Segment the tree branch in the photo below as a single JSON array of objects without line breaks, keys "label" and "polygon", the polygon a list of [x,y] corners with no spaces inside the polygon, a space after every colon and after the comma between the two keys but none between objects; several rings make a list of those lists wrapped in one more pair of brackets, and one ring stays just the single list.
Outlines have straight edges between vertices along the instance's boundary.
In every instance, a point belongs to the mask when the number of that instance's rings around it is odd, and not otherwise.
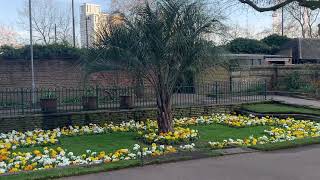
[{"label": "tree branch", "polygon": [[297,1],[295,0],[287,0],[278,4],[268,7],[259,7],[256,3],[251,0],[239,0],[241,3],[246,4],[247,4],[253,8],[257,11],[262,12],[270,11],[274,11],[283,7],[291,3]]},{"label": "tree branch", "polygon": [[257,5],[258,4],[251,0],[240,0],[238,1],[244,4],[247,4],[253,8],[257,11],[262,12],[270,11],[274,11],[283,7],[289,4],[294,2],[298,2],[300,6],[306,7],[311,9],[314,10],[320,8],[320,1],[318,0],[309,1],[305,0],[286,0],[280,3],[275,4],[268,7],[261,7]]}]

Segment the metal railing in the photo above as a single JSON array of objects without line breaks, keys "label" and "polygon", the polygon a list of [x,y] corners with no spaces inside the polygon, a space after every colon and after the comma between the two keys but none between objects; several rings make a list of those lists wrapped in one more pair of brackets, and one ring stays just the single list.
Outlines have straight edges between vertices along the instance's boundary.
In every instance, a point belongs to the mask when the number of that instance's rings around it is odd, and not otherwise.
[{"label": "metal railing", "polygon": [[[33,114],[39,114],[47,112],[45,105],[52,109],[52,103],[55,107],[54,112],[76,112],[88,110],[112,110],[123,109],[122,103],[129,103],[131,108],[147,108],[156,107],[156,102],[155,93],[152,87],[127,87],[123,88],[115,87],[98,87],[84,88],[67,88],[45,89],[39,88],[34,91],[35,99],[35,104],[32,100],[32,88],[0,89],[0,117]],[[173,107],[190,106],[239,103],[262,101],[266,99],[266,81],[247,81],[245,82],[215,82],[208,84],[204,84],[193,86],[180,86],[176,88],[172,100]],[[87,108],[84,101],[88,101],[87,97],[93,97],[94,101]],[[54,100],[53,102],[42,103],[47,100]]]}]

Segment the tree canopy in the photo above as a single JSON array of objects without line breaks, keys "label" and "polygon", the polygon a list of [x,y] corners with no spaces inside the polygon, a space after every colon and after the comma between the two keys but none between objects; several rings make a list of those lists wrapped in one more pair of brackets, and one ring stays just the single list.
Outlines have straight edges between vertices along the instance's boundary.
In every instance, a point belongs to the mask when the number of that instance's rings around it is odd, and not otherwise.
[{"label": "tree canopy", "polygon": [[285,36],[281,36],[274,34],[264,38],[261,40],[243,38],[239,38],[235,39],[229,43],[227,44],[226,48],[229,52],[234,53],[239,53],[258,54],[274,54],[279,51],[282,45],[290,40],[291,39]]},{"label": "tree canopy", "polygon": [[268,36],[262,39],[261,42],[264,43],[269,46],[270,50],[270,54],[274,54],[278,52],[280,50],[281,46],[285,44],[286,43],[291,40],[291,39],[286,36],[282,36],[275,34]]},{"label": "tree canopy", "polygon": [[[75,48],[71,46],[68,44],[60,44],[40,45],[36,44],[35,46],[34,44],[34,58],[37,59],[41,60],[60,59],[72,59],[77,60],[81,58],[82,54],[86,51],[85,49],[81,49]],[[7,59],[17,59],[21,60],[30,58],[30,46],[27,45],[16,48],[11,46],[5,45],[4,46],[0,46],[0,58]]]},{"label": "tree canopy", "polygon": [[100,42],[91,52],[88,57],[90,60],[86,66],[89,72],[100,71],[111,68],[122,68],[130,71],[134,73],[138,73],[151,84],[155,91],[158,110],[158,119],[159,132],[166,132],[173,131],[171,107],[171,100],[174,90],[179,79],[182,75],[191,70],[197,69],[204,65],[208,65],[210,57],[214,52],[212,50],[213,44],[207,40],[210,35],[216,32],[216,28],[219,24],[218,20],[212,17],[202,0],[160,0],[151,5],[147,2],[134,10],[131,15],[123,18],[123,23],[119,24],[108,23],[99,34]]},{"label": "tree canopy", "polygon": [[230,52],[234,53],[238,53],[255,54],[266,54],[270,53],[270,47],[264,43],[259,41],[259,40],[254,39],[238,38],[230,42],[227,46],[227,48]]}]

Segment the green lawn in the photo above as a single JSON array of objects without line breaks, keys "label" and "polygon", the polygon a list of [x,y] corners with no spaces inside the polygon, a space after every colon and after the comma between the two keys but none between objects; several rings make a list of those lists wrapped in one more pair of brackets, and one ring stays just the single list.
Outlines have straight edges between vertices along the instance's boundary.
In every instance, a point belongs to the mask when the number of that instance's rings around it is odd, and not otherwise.
[{"label": "green lawn", "polygon": [[223,141],[223,140],[231,138],[236,139],[242,139],[248,137],[252,135],[256,136],[260,136],[264,135],[264,130],[269,128],[267,127],[269,126],[259,126],[253,127],[239,128],[235,128],[222,125],[218,124],[212,124],[214,125],[200,126],[194,126],[189,128],[196,129],[199,131],[200,137],[199,141],[205,142],[207,143],[210,141]]},{"label": "green lawn", "polygon": [[242,107],[243,109],[259,113],[290,113],[309,114],[313,114],[320,115],[320,110],[316,109],[306,108],[302,107],[298,107],[282,104],[263,103],[261,104],[253,104],[243,105]]},{"label": "green lawn", "polygon": [[[141,143],[137,140],[137,136],[136,133],[131,132],[119,133],[121,132],[117,133],[113,133],[94,135],[89,135],[70,137],[63,137],[59,138],[60,144],[54,145],[48,147],[61,147],[76,154],[80,155],[84,153],[89,149],[96,152],[105,151],[109,153],[119,149],[126,148],[131,148],[134,144],[139,143]],[[35,149],[39,149],[39,147],[31,147],[29,148],[19,148],[15,150],[18,151],[29,152]]]},{"label": "green lawn", "polygon": [[[59,146],[78,155],[85,153],[89,149],[93,151],[100,152],[100,151],[113,152],[116,150],[124,148],[132,148],[134,144],[141,143],[138,139],[137,133],[132,132],[124,133],[112,133],[96,135],[88,135],[72,137],[63,137],[59,138],[60,144],[54,145],[48,147],[54,148]],[[196,143],[207,145],[208,141],[220,141],[231,138],[236,139],[242,139],[248,137],[252,135],[259,136],[263,135],[264,130],[268,128],[267,126],[262,126],[243,128],[234,128],[222,125],[216,124],[211,125],[197,126],[191,126],[190,128],[199,130],[200,139]],[[35,149],[39,149],[39,147],[31,147],[27,148],[20,148],[16,149],[16,152],[20,151],[25,152],[29,152]]]}]

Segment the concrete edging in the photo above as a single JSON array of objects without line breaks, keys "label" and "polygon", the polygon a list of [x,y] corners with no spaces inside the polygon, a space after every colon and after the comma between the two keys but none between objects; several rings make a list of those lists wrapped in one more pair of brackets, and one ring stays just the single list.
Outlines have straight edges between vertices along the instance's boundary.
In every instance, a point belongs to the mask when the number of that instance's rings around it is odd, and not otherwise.
[{"label": "concrete edging", "polygon": [[320,117],[319,115],[311,114],[301,114],[295,113],[291,114],[281,113],[259,113],[251,111],[240,109],[235,111],[237,112],[236,113],[248,115],[250,115],[250,114],[255,116],[262,117],[268,116],[272,117],[283,118],[287,118],[291,117],[296,119],[305,120],[312,120],[320,122]]}]

